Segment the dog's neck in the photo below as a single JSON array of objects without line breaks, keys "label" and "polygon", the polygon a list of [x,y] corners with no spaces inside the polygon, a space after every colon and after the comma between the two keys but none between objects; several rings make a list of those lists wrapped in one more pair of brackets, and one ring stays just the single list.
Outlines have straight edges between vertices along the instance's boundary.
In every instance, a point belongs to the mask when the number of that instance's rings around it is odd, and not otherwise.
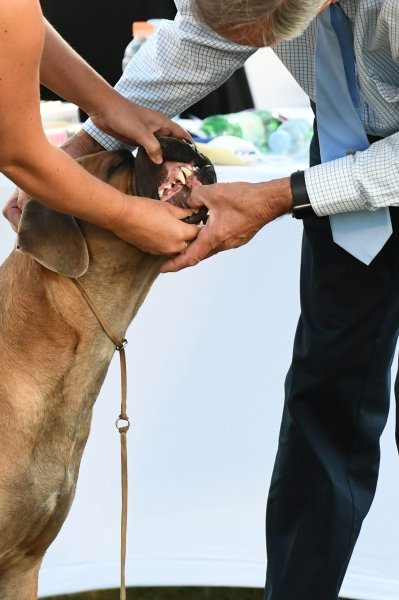
[{"label": "dog's neck", "polygon": [[101,315],[105,317],[114,330],[117,336],[123,337],[128,326],[136,314],[158,274],[164,258],[147,254],[115,237],[112,233],[99,229],[87,223],[79,223],[85,237],[90,257],[90,265],[88,271],[79,279]]}]

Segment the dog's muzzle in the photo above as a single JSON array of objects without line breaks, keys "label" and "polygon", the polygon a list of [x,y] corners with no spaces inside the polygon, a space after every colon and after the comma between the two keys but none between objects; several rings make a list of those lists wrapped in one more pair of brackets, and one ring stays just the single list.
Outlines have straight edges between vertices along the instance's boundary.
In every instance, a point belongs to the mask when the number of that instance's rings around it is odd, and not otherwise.
[{"label": "dog's muzzle", "polygon": [[[134,194],[164,201],[183,208],[187,208],[187,202],[192,190],[195,186],[212,184],[216,182],[216,175],[213,165],[207,157],[197,151],[195,145],[185,140],[168,137],[159,138],[164,160],[161,165],[157,165],[150,160],[142,146],[138,150],[135,163],[135,185]],[[195,224],[206,221],[207,208],[203,207],[198,212],[183,220],[188,223]]]}]

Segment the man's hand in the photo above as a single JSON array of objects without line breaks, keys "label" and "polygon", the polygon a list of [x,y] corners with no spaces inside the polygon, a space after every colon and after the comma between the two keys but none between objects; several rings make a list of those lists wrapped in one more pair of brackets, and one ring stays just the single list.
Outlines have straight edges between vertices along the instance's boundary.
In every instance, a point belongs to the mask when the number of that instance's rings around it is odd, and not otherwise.
[{"label": "man's hand", "polygon": [[81,129],[65,142],[62,144],[61,148],[68,154],[73,158],[77,159],[78,158],[99,152],[104,151],[104,148],[85,131]]},{"label": "man's hand", "polygon": [[285,178],[265,183],[239,183],[217,184],[193,188],[189,201],[189,207],[197,209],[206,206],[209,210],[209,216],[206,224],[202,229],[194,242],[188,246],[186,251],[172,259],[165,262],[160,272],[170,272],[196,265],[202,260],[222,251],[238,247],[245,244],[265,225],[276,218],[290,211],[292,204],[292,197],[289,179]]}]

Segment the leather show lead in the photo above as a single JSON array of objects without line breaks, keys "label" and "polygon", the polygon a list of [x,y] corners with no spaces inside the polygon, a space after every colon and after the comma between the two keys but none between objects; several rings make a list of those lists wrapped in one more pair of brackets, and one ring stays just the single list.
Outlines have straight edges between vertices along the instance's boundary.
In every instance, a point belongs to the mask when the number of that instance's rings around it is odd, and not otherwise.
[{"label": "leather show lead", "polygon": [[[125,346],[128,344],[126,339],[119,340],[105,319],[100,314],[80,281],[75,277],[74,282],[100,325],[106,334],[113,343],[120,356],[121,382],[121,409],[120,414],[115,424],[120,434],[121,446],[121,487],[122,495],[121,518],[121,545],[120,600],[126,600],[126,575],[125,577],[126,557],[127,527],[128,493],[127,445],[127,433],[130,427],[130,422],[127,413],[127,376]],[[125,421],[125,425],[120,424]]]}]

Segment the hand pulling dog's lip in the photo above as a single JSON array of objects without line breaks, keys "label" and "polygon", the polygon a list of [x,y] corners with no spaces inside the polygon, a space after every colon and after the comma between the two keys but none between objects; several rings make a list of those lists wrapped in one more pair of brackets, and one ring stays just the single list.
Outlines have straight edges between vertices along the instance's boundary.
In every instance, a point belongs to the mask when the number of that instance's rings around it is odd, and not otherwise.
[{"label": "hand pulling dog's lip", "polygon": [[[183,208],[187,208],[187,201],[191,193],[192,188],[199,185],[206,185],[216,182],[216,173],[210,160],[196,149],[195,145],[185,140],[167,137],[159,138],[164,160],[161,165],[154,164],[148,157],[143,147],[138,149],[136,160],[136,179],[134,192],[138,195],[169,202]],[[207,209],[204,207],[189,217],[183,219],[186,223],[197,224],[206,221]]]}]

